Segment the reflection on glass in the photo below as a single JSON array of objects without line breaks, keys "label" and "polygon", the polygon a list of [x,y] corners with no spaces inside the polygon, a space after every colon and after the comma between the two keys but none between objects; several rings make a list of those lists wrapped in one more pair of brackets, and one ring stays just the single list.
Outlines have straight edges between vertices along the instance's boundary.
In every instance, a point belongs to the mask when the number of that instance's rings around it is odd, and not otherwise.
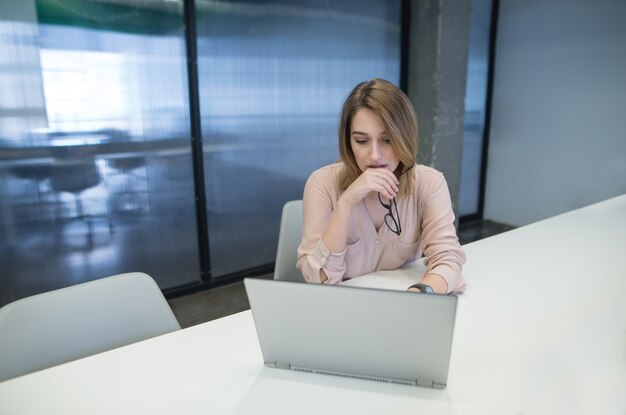
[{"label": "reflection on glass", "polygon": [[186,61],[181,0],[125,3],[59,1],[21,2],[16,0],[9,3],[0,20],[0,174],[0,305],[28,295],[122,272],[143,271],[154,277],[163,289],[199,280],[200,274],[197,247],[193,177],[191,162]]},{"label": "reflection on glass", "polygon": [[479,210],[480,177],[482,158],[483,136],[485,125],[485,112],[488,76],[490,34],[491,26],[492,0],[473,0],[472,5],[471,27],[468,56],[468,68],[465,107],[464,141],[462,167],[462,176],[460,193],[459,212],[460,216],[477,214]]},{"label": "reflection on glass", "polygon": [[313,170],[338,158],[336,133],[339,109],[350,89],[358,82],[375,77],[382,77],[399,84],[401,1],[348,1],[324,2],[296,1],[267,3],[263,1],[236,2],[232,1],[217,2],[198,0],[197,7],[199,74],[206,191],[212,274],[217,277],[274,262],[282,206],[288,200],[301,199],[305,180]]}]

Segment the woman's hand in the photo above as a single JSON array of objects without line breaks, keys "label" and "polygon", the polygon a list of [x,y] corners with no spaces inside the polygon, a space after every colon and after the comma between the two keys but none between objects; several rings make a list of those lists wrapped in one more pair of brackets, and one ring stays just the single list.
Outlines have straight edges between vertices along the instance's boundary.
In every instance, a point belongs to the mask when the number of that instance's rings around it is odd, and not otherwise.
[{"label": "woman's hand", "polygon": [[388,199],[395,198],[399,189],[399,182],[392,172],[384,168],[368,168],[351,184],[341,196],[342,201],[346,202],[351,206],[353,206],[367,196],[371,192],[375,192],[379,193],[384,197]]},{"label": "woman's hand", "polygon": [[[446,280],[438,274],[431,273],[424,276],[420,282],[430,286],[436,294],[446,294],[448,291],[448,286]],[[411,287],[406,290],[409,292],[421,292],[421,290],[415,287]]]},{"label": "woman's hand", "polygon": [[[394,174],[385,168],[368,168],[347,188],[339,198],[337,205],[333,210],[325,230],[322,236],[322,241],[329,251],[337,253],[341,252],[345,249],[348,232],[348,226],[352,208],[366,196],[371,192],[380,192],[381,195],[387,198],[392,198],[397,195],[399,183]],[[320,281],[323,282],[325,273],[320,276]]]}]

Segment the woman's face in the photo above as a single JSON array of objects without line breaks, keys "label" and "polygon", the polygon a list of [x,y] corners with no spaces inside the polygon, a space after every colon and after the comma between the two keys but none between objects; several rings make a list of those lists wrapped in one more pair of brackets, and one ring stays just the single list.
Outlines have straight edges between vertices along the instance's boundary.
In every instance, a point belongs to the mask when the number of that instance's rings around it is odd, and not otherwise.
[{"label": "woman's face", "polygon": [[352,150],[358,166],[362,172],[370,168],[385,168],[392,172],[399,166],[399,160],[389,140],[381,117],[376,113],[366,108],[363,108],[358,110],[354,116],[350,127],[351,135],[350,140]]}]

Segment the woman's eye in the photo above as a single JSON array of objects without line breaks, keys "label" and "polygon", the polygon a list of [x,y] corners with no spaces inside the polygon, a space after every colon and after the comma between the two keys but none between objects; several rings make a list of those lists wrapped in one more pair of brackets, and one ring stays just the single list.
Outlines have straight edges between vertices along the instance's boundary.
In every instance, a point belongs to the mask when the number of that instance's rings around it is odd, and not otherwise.
[{"label": "woman's eye", "polygon": [[391,143],[390,139],[383,139],[382,141],[386,144],[390,144]]},{"label": "woman's eye", "polygon": [[367,141],[368,140],[358,139],[354,141],[357,142],[355,143],[362,145],[367,143]]}]

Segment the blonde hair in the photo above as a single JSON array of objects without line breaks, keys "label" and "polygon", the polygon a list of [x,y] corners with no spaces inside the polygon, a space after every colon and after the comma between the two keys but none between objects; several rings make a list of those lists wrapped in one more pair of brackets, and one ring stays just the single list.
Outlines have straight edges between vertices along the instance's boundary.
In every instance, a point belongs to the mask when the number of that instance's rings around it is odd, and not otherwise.
[{"label": "blonde hair", "polygon": [[398,196],[405,196],[413,189],[414,175],[405,173],[415,165],[418,148],[418,140],[417,119],[411,103],[407,96],[398,88],[386,80],[378,78],[360,83],[349,93],[343,105],[338,132],[340,159],[344,163],[338,177],[338,184],[340,191],[346,190],[358,177],[362,173],[357,164],[351,145],[351,124],[353,118],[359,109],[367,108],[380,116],[393,149],[400,162],[394,173],[400,182]]}]

